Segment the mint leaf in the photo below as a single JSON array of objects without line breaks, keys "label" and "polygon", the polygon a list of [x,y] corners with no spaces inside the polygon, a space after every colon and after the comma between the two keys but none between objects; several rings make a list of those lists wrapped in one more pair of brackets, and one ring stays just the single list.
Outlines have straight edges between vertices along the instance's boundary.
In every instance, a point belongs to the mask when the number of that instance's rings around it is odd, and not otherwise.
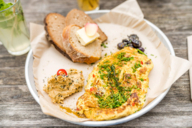
[{"label": "mint leaf", "polygon": [[6,3],[2,0],[0,0],[0,4],[4,4]]},{"label": "mint leaf", "polygon": [[0,11],[2,7],[3,9],[4,4],[5,4],[3,0],[0,0]]},{"label": "mint leaf", "polygon": [[14,4],[12,3],[6,3],[2,0],[0,0],[0,11],[4,10],[8,8]]},{"label": "mint leaf", "polygon": [[0,3],[0,10],[3,6],[4,5]]}]

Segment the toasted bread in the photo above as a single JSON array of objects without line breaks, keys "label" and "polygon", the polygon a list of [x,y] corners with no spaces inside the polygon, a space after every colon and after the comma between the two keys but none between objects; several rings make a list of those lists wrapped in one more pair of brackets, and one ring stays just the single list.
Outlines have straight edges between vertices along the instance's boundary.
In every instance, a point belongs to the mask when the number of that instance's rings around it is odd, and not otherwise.
[{"label": "toasted bread", "polygon": [[74,62],[85,63],[90,64],[95,62],[100,59],[101,55],[101,41],[100,39],[96,39],[95,41],[90,44],[89,44],[86,46],[81,45],[76,35],[76,31],[80,29],[81,29],[81,27],[77,25],[70,25],[66,27],[65,28],[63,31],[63,46],[65,47],[66,51],[66,52],[72,60]]},{"label": "toasted bread", "polygon": [[56,13],[50,13],[45,17],[44,21],[45,25],[45,29],[47,33],[47,36],[46,36],[48,40],[49,41],[54,45],[57,50],[69,58],[65,51],[65,47],[64,49],[63,44],[62,34],[63,30],[66,25],[65,24],[65,19],[66,19],[63,15]]},{"label": "toasted bread", "polygon": [[[70,25],[75,24],[81,27],[84,27],[85,24],[89,22],[90,23],[96,23],[90,18],[92,17],[90,17],[82,11],[75,9],[71,10],[67,15],[66,18],[65,22],[66,20],[66,26]],[[103,42],[107,40],[107,37],[103,31],[99,28],[98,27],[98,32],[100,36],[99,39]]]}]

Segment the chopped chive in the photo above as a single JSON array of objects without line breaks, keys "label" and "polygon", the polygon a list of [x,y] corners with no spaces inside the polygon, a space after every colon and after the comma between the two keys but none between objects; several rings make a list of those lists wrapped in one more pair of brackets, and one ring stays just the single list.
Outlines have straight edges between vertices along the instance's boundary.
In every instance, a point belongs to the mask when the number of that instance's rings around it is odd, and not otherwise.
[{"label": "chopped chive", "polygon": [[101,46],[103,46],[104,48],[108,48],[107,47],[105,43],[102,43]]},{"label": "chopped chive", "polygon": [[144,81],[144,79],[142,78],[139,79],[142,81]]}]

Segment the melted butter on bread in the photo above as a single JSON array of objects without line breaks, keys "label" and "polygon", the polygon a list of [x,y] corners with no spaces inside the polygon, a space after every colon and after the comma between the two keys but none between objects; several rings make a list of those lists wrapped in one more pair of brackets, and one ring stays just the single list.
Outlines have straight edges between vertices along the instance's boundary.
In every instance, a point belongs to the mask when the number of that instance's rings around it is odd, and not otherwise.
[{"label": "melted butter on bread", "polygon": [[85,27],[82,28],[76,31],[76,35],[81,44],[81,45],[85,46],[91,43],[97,39],[98,39],[100,35],[96,32],[96,34],[92,36],[88,36],[85,31]]}]

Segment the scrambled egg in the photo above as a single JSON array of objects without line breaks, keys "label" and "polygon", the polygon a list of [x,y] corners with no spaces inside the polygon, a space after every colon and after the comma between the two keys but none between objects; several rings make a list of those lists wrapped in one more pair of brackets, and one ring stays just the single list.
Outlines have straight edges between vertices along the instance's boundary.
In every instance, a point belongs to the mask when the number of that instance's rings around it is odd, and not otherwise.
[{"label": "scrambled egg", "polygon": [[71,69],[67,71],[67,74],[69,75],[55,75],[51,76],[48,80],[48,84],[43,87],[45,88],[43,88],[46,93],[48,93],[48,94],[51,99],[53,103],[58,103],[62,104],[64,99],[67,97],[68,97],[74,93],[81,91],[84,85],[84,78],[82,72],[75,69]]},{"label": "scrambled egg", "polygon": [[88,118],[92,120],[108,120],[120,118],[134,113],[138,111],[142,108],[144,104],[149,82],[148,76],[153,67],[153,63],[144,53],[139,50],[127,47],[111,55],[104,58],[95,66],[93,70],[89,75],[88,82],[85,88],[85,93],[78,99],[77,104],[77,110],[80,114],[84,114]]}]

